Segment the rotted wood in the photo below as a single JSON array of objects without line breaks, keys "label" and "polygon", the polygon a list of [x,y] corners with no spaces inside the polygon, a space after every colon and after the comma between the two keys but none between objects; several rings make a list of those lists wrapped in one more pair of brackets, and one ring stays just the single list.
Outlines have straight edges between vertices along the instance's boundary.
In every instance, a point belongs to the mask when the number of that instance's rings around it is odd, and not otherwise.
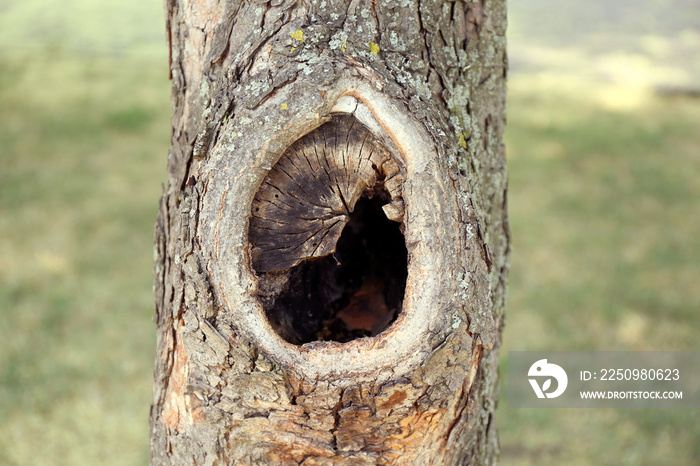
[{"label": "rotted wood", "polygon": [[338,240],[361,196],[372,198],[388,191],[390,198],[383,208],[389,219],[401,222],[403,215],[403,202],[401,196],[402,177],[397,162],[364,126],[351,116],[339,115],[294,143],[282,156],[265,178],[252,204],[249,238],[253,246],[252,251],[253,268],[260,273],[293,267],[306,259],[326,256],[334,252]]},{"label": "rotted wood", "polygon": [[[398,162],[364,125],[350,115],[335,115],[332,120],[299,139],[287,149],[266,176],[252,203],[249,234],[253,267],[259,275],[258,293],[270,324],[284,340],[296,344],[318,340],[348,341],[354,338],[376,335],[388,327],[400,311],[406,279],[407,254],[400,228],[392,228],[376,218],[384,216],[402,226],[404,206],[401,194],[403,179]],[[360,198],[376,201],[371,204],[362,204],[355,216]],[[337,255],[338,242],[344,231],[346,240]],[[317,260],[333,254],[331,260]],[[378,228],[385,231],[366,231]]]}]

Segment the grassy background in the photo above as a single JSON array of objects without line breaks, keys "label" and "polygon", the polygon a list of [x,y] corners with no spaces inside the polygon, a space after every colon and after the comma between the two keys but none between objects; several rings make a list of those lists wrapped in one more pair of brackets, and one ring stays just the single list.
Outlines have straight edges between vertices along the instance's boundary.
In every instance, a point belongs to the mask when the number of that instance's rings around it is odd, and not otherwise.
[{"label": "grassy background", "polygon": [[647,89],[580,82],[572,77],[565,86],[559,77],[514,77],[510,84],[507,142],[510,175],[509,206],[513,241],[507,321],[502,358],[501,402],[498,415],[503,450],[502,463],[508,465],[546,464],[647,465],[670,464],[685,465],[700,464],[700,417],[697,410],[641,410],[509,409],[506,397],[507,350],[699,350],[700,264],[700,99],[656,96]]},{"label": "grassy background", "polygon": [[[146,465],[152,360],[155,346],[151,292],[152,229],[165,169],[169,135],[169,86],[161,2],[67,0],[56,4],[42,0],[4,0],[0,7],[0,239],[0,465]],[[700,89],[700,9],[689,0],[596,1],[511,0],[510,33],[512,71],[509,86],[508,146],[513,249],[508,315],[502,359],[505,376],[508,350],[699,350],[700,302],[700,98],[655,93],[657,88]],[[498,412],[504,464],[700,464],[700,420],[697,410],[510,410],[504,393]]]},{"label": "grassy background", "polygon": [[139,465],[148,463],[148,419],[156,329],[151,322],[152,296],[153,224],[165,169],[169,140],[169,86],[161,4],[128,0],[102,2],[4,1],[0,3],[0,239],[0,465]]}]

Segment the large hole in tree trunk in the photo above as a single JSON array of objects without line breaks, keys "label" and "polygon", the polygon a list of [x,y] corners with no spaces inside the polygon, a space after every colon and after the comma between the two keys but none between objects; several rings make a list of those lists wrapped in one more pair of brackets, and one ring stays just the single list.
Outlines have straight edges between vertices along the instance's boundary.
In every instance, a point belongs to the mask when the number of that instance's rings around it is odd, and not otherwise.
[{"label": "large hole in tree trunk", "polygon": [[325,257],[305,261],[289,270],[288,286],[274,301],[268,300],[266,308],[267,317],[275,330],[289,343],[299,344],[315,341],[332,341],[345,342],[358,338],[376,335],[387,328],[396,318],[401,310],[407,275],[408,256],[403,235],[399,223],[387,219],[381,207],[386,203],[386,194],[362,199],[357,202],[348,222],[338,240],[335,253]]},{"label": "large hole in tree trunk", "polygon": [[343,342],[380,333],[393,321],[401,310],[407,274],[407,251],[401,230],[404,208],[401,194],[403,182],[400,166],[389,152],[366,127],[349,115],[340,115],[293,143],[267,174],[252,203],[249,230],[251,264],[258,275],[258,295],[270,323],[281,337],[293,344],[329,340]]}]

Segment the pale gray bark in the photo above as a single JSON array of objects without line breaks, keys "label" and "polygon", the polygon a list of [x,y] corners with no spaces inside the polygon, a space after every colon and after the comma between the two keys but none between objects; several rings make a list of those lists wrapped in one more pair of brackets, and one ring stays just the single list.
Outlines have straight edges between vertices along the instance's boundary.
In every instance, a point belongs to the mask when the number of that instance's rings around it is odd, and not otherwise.
[{"label": "pale gray bark", "polygon": [[[162,198],[156,227],[155,310],[158,338],[151,426],[151,464],[492,464],[499,448],[493,418],[497,398],[497,358],[502,326],[509,244],[506,214],[506,171],[502,135],[505,118],[505,1],[322,0],[257,2],[165,1],[171,55],[173,127],[168,186]],[[402,226],[409,262],[401,313],[386,330],[347,342],[319,341],[298,345],[284,340],[266,317],[262,296],[276,285],[263,275],[277,272],[275,262],[261,262],[255,249],[261,233],[251,231],[251,209],[264,181],[291,145],[339,115],[361,121],[383,149],[400,165],[400,184],[391,188],[384,211]],[[334,249],[337,234],[320,254],[313,243],[285,267]],[[360,176],[368,186],[386,175],[379,166]],[[367,186],[349,196],[356,200]],[[333,215],[345,215],[337,205]]]}]

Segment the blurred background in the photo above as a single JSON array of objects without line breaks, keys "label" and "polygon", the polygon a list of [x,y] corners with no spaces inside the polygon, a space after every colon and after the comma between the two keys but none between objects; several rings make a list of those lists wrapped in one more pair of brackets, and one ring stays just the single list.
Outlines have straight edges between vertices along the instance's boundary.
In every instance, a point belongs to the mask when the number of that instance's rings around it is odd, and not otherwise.
[{"label": "blurred background", "polygon": [[[513,248],[507,320],[502,358],[502,394],[498,412],[503,465],[605,465],[700,464],[700,412],[696,410],[531,410],[508,408],[505,376],[508,350],[700,350],[700,7],[697,0],[509,0],[510,65],[507,143],[510,177],[509,198]],[[165,180],[170,111],[163,13],[161,1],[123,0],[0,0],[0,465],[135,465],[148,463],[148,424],[155,331],[152,321],[152,233],[161,183]]]}]

